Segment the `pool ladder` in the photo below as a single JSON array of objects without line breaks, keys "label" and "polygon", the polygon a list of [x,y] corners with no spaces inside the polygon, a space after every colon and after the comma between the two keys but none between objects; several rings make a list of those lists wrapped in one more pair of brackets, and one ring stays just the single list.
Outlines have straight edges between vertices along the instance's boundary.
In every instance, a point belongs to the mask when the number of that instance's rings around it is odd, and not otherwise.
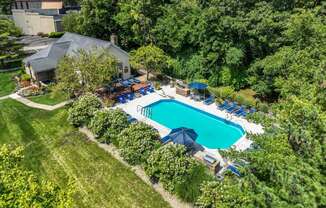
[{"label": "pool ladder", "polygon": [[149,107],[144,107],[140,105],[138,105],[137,108],[137,112],[140,112],[140,114],[146,117],[151,118],[152,116],[152,109]]}]

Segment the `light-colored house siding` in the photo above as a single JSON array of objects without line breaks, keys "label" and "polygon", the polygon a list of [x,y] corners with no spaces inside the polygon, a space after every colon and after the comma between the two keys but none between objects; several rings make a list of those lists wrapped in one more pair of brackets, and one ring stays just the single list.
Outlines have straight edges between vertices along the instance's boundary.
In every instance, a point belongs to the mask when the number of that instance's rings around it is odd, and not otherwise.
[{"label": "light-colored house siding", "polygon": [[55,21],[54,16],[40,15],[39,13],[35,12],[29,12],[25,10],[12,10],[13,15],[13,19],[16,25],[17,26],[22,29],[23,33],[29,35],[37,35],[38,33],[42,33],[46,34],[52,32],[60,32],[57,30],[61,27],[57,27]]}]

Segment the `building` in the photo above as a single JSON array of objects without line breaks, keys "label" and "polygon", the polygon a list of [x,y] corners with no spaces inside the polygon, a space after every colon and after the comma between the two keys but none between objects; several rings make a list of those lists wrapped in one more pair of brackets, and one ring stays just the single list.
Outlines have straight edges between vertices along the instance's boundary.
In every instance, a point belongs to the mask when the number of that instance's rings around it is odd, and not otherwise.
[{"label": "building", "polygon": [[82,49],[88,51],[93,50],[97,48],[102,48],[107,49],[112,56],[116,58],[119,62],[119,77],[125,79],[130,78],[130,70],[129,57],[128,53],[123,50],[116,45],[113,40],[110,42],[97,39],[76,34],[67,32],[59,39],[48,47],[39,51],[39,52],[23,60],[25,65],[26,73],[30,74],[33,80],[40,81],[44,81],[51,80],[55,79],[55,71],[59,61],[65,56],[71,56],[76,55],[77,51]]},{"label": "building", "polygon": [[19,9],[58,9],[62,9],[64,5],[62,0],[16,0],[12,3],[12,7],[11,8],[16,10]]},{"label": "building", "polygon": [[63,30],[62,25],[62,19],[63,15],[65,15],[67,10],[79,10],[80,8],[77,3],[64,4],[62,0],[15,0],[11,6],[12,10],[12,16],[15,23],[18,27],[22,29],[23,33],[27,35],[37,35],[41,33],[46,34],[53,32],[60,32]]},{"label": "building", "polygon": [[12,12],[13,19],[17,27],[21,28],[24,34],[29,35],[37,35],[41,33],[46,34],[50,33],[51,32],[59,32],[63,31],[62,24],[62,16],[64,15],[65,11],[60,9],[38,9],[32,8],[34,9],[13,9]]}]

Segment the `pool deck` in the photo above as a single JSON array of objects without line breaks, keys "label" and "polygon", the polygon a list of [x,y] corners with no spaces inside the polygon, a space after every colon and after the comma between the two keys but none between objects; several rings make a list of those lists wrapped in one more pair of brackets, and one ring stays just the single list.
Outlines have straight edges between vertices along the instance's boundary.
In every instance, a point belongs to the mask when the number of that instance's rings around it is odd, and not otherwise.
[{"label": "pool deck", "polygon": [[[175,89],[168,86],[163,86],[162,89],[155,92],[127,102],[126,104],[119,104],[117,107],[122,109],[129,114],[138,120],[148,124],[152,126],[157,129],[159,133],[162,137],[167,135],[171,130],[162,125],[144,116],[139,112],[139,108],[146,106],[162,99],[168,99],[173,98],[178,101],[189,105],[216,116],[226,119],[242,126],[245,131],[252,134],[260,134],[264,133],[263,127],[259,124],[252,123],[243,118],[238,117],[223,111],[217,109],[216,105],[214,103],[210,105],[206,105],[202,102],[192,100],[188,97],[181,96],[176,94]],[[242,151],[246,149],[251,145],[252,141],[246,138],[246,134],[241,138],[232,146],[237,150]],[[217,150],[211,149],[207,149],[207,151],[213,153],[211,154],[216,154]]]}]

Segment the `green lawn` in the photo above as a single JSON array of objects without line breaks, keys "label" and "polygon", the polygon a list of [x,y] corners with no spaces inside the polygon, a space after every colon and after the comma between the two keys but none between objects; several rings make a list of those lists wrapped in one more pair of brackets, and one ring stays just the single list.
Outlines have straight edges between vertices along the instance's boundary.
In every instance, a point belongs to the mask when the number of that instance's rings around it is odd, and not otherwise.
[{"label": "green lawn", "polygon": [[99,207],[168,207],[167,203],[149,186],[143,182],[131,171],[95,144],[89,141],[80,133],[69,125],[66,120],[67,114],[65,109],[49,112],[29,108],[11,99],[0,101],[0,144],[20,144],[25,146],[25,152],[24,165],[35,173],[39,177],[52,181],[64,187],[67,182],[69,177],[73,179],[77,190],[75,196],[75,207],[83,207],[88,208]]},{"label": "green lawn", "polygon": [[34,102],[42,104],[51,105],[55,105],[64,101],[68,100],[68,96],[64,93],[58,94],[60,93],[54,93],[50,92],[45,94],[44,95],[34,96],[27,98]]},{"label": "green lawn", "polygon": [[10,94],[14,91],[15,87],[15,83],[12,79],[17,73],[17,71],[13,71],[15,72],[4,72],[0,73],[0,97],[5,96]]}]

